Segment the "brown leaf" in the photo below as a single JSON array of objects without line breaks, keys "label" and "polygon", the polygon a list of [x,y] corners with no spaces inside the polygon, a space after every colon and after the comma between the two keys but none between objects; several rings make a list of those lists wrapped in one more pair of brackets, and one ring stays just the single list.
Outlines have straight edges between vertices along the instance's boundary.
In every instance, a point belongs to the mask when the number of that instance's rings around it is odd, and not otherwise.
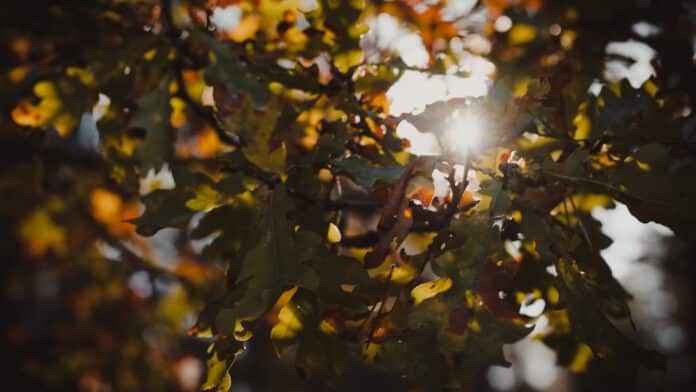
[{"label": "brown leaf", "polygon": [[463,304],[451,310],[448,315],[448,331],[460,335],[464,334],[468,328],[468,323],[475,313],[465,305]]},{"label": "brown leaf", "polygon": [[405,170],[395,185],[383,210],[378,227],[378,233],[379,239],[373,250],[365,256],[365,267],[372,268],[379,266],[384,260],[391,249],[392,241],[394,241],[397,248],[406,237],[413,223],[413,218],[412,213],[408,205],[408,199],[406,196],[406,192],[409,181],[412,177],[416,168],[426,162],[427,158],[418,158],[411,163]]},{"label": "brown leaf", "polygon": [[508,261],[499,263],[487,262],[485,263],[481,272],[479,287],[479,294],[484,304],[497,316],[507,318],[514,318],[518,316],[517,308],[500,296],[501,292],[506,293],[510,288],[513,279],[519,269],[519,263],[515,261]]}]

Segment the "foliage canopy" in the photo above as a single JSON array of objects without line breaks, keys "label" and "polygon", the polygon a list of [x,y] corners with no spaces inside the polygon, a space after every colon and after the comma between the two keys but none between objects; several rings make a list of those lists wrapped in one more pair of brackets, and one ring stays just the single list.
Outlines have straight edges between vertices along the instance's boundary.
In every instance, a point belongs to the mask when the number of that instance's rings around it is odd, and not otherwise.
[{"label": "foliage canopy", "polygon": [[[120,329],[111,338],[124,348],[153,319],[180,326],[183,317],[177,306],[200,310],[189,336],[209,343],[205,389],[226,390],[230,384],[228,371],[249,344],[269,335],[279,355],[291,355],[303,378],[329,387],[348,368],[362,362],[412,390],[464,389],[482,368],[506,362],[501,347],[529,335],[536,318],[520,314],[520,304],[543,298],[550,328],[537,338],[559,353],[560,364],[580,372],[590,363],[608,372],[617,386],[631,385],[639,368],[661,368],[661,355],[632,343],[616,326],[616,320],[630,320],[629,294],[614,277],[599,252],[611,244],[591,210],[623,202],[639,220],[660,222],[688,241],[696,234],[695,125],[692,110],[696,91],[690,38],[696,23],[678,0],[640,9],[633,1],[335,1],[264,0],[256,1],[148,0],[44,1],[17,3],[3,13],[0,97],[4,165],[1,179],[3,232],[15,233],[6,250],[21,255],[23,265],[10,268],[6,283],[43,268],[38,260],[64,266],[65,279],[74,276],[79,291],[68,311],[91,328]],[[392,113],[389,89],[407,73],[422,72],[433,78],[472,78],[484,56],[496,67],[482,76],[486,93],[432,103],[414,112]],[[642,19],[662,28],[662,33],[643,38],[652,45],[654,74],[639,84],[605,70],[607,58],[628,69],[634,60],[606,50],[608,43],[630,38],[631,26]],[[123,285],[132,269],[178,282],[179,294],[152,309],[129,297]],[[414,63],[372,24],[376,15],[386,15],[399,26],[397,34],[417,33],[427,57]],[[167,228],[182,229],[175,243],[184,256],[174,267],[154,262],[144,238]],[[396,129],[405,122],[441,140],[438,154],[418,157]],[[464,135],[473,120],[484,124],[479,145],[460,148],[451,127]],[[85,296],[92,285],[114,287],[105,297]],[[133,342],[128,360],[135,369],[144,356]],[[121,377],[117,389],[132,390],[131,379]],[[190,241],[204,239],[200,252]]]}]

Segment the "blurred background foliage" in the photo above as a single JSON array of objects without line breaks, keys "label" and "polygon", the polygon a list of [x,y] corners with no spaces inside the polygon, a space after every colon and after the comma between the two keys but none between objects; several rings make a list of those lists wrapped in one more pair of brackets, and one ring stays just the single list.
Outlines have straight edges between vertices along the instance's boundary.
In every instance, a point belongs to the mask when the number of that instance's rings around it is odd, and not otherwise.
[{"label": "blurred background foliage", "polygon": [[696,7],[690,1],[620,0],[357,1],[314,0],[38,0],[5,2],[0,11],[0,202],[3,377],[6,390],[107,391],[229,389],[233,391],[320,390],[687,390],[694,382],[694,265],[696,102]]}]

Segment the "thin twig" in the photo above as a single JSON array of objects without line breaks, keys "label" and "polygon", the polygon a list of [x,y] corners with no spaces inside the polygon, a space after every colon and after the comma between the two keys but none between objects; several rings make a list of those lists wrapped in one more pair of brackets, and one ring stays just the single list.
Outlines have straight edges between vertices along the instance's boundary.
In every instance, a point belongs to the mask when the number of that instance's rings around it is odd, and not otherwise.
[{"label": "thin twig", "polygon": [[101,240],[111,247],[117,250],[121,257],[118,259],[121,261],[133,271],[142,270],[148,272],[152,278],[159,276],[168,276],[173,277],[180,281],[187,289],[192,289],[196,287],[191,281],[184,277],[176,274],[172,271],[162,267],[149,260],[145,259],[134,252],[124,244],[122,240],[113,236],[103,225],[93,220],[90,213],[86,210],[81,212],[85,219],[96,233]]},{"label": "thin twig", "polygon": [[[392,280],[393,272],[395,268],[395,264],[390,265],[390,270],[387,277],[387,286],[383,296],[380,302],[373,307],[373,314],[375,309],[377,310],[376,314],[370,324],[369,334],[368,332],[365,345],[367,347],[371,342],[372,337],[376,328],[376,324],[379,320],[382,314],[383,309],[385,308],[385,304],[391,292],[392,284]],[[369,320],[370,316],[365,320]]]},{"label": "thin twig", "polygon": [[641,197],[626,191],[622,190],[614,185],[591,179],[587,178],[576,177],[568,176],[548,171],[544,171],[543,173],[550,176],[561,180],[570,181],[577,183],[584,183],[601,187],[616,194],[646,203],[650,203],[664,206],[668,208],[668,205],[657,201],[647,200]]},{"label": "thin twig", "polygon": [[566,221],[566,225],[569,227],[571,226],[570,221],[570,217],[567,205],[567,198],[564,198],[562,202],[563,208],[564,213]]},{"label": "thin twig", "polygon": [[592,249],[593,251],[593,245],[586,229],[580,217],[577,212],[578,210],[572,197],[571,195],[570,200],[570,202],[573,208],[573,211],[576,217],[578,225],[580,228],[584,238],[588,245],[591,251]]},{"label": "thin twig", "polygon": [[350,208],[373,209],[384,207],[382,203],[370,199],[356,200],[352,200],[340,199],[336,200],[315,198],[315,197],[288,188],[287,190],[288,194],[312,203],[316,203],[324,207],[336,209]]}]

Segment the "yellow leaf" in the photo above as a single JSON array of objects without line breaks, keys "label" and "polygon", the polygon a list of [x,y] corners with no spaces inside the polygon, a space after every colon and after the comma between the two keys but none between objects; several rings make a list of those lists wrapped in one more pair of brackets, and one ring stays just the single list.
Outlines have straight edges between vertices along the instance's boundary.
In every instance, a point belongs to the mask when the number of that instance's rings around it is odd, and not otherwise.
[{"label": "yellow leaf", "polygon": [[58,132],[62,136],[66,136],[70,133],[73,128],[77,126],[77,120],[67,113],[63,113],[56,116],[52,121],[54,126]]},{"label": "yellow leaf", "polygon": [[418,270],[413,266],[407,263],[406,265],[395,267],[392,273],[391,277],[391,281],[398,284],[405,284],[410,282],[414,280],[418,275]]},{"label": "yellow leaf", "polygon": [[509,33],[508,38],[509,43],[513,45],[517,45],[524,44],[531,41],[535,38],[537,33],[535,28],[529,25],[523,24],[517,24],[512,27]]},{"label": "yellow leaf", "polygon": [[227,34],[229,38],[237,42],[241,42],[251,38],[255,35],[259,28],[261,23],[261,18],[256,15],[246,15],[240,22],[236,28]]},{"label": "yellow leaf", "polygon": [[[206,102],[203,98],[204,92],[208,86],[206,85],[203,71],[184,71],[185,88],[189,95],[198,102],[202,103],[205,106],[212,106],[207,104],[211,102]],[[214,102],[214,98],[212,96],[212,87],[209,87],[210,95],[208,98]]]},{"label": "yellow leaf", "polygon": [[366,345],[362,345],[363,349],[362,350],[363,354],[366,358],[369,361],[373,361],[377,355],[378,355],[381,350],[381,345],[376,343],[371,342]]},{"label": "yellow leaf", "polygon": [[94,85],[95,79],[93,73],[89,70],[84,68],[74,67],[68,67],[66,70],[66,74],[69,76],[78,78],[83,84],[88,85]]},{"label": "yellow leaf", "polygon": [[558,290],[554,287],[549,287],[547,291],[547,297],[550,303],[553,304],[557,304],[560,298],[560,294]]},{"label": "yellow leaf", "polygon": [[531,79],[527,78],[514,82],[512,92],[513,96],[519,98],[525,96],[527,93],[529,84],[531,80]]},{"label": "yellow leaf", "polygon": [[56,129],[61,136],[66,136],[78,123],[78,119],[69,113],[63,112],[64,108],[64,104],[56,86],[53,82],[45,81],[37,83],[34,87],[34,94],[41,99],[37,106],[27,102],[20,103],[12,112],[13,119],[17,124],[25,126],[38,127],[46,125],[50,122]]},{"label": "yellow leaf", "polygon": [[24,220],[19,229],[21,237],[27,246],[28,255],[35,257],[40,257],[45,256],[50,249],[58,255],[64,255],[67,251],[67,236],[64,228],[56,224],[48,213],[43,210],[37,210]]},{"label": "yellow leaf", "polygon": [[225,373],[224,377],[222,379],[216,388],[216,392],[228,392],[231,388],[232,382],[231,377],[229,373]]},{"label": "yellow leaf", "polygon": [[280,309],[279,317],[279,322],[286,325],[290,328],[294,330],[302,330],[302,323],[297,316],[295,311],[292,307],[292,305],[287,305]]},{"label": "yellow leaf", "polygon": [[333,180],[333,176],[330,170],[325,168],[321,168],[323,169],[320,169],[318,175],[318,179],[323,183],[329,183]]},{"label": "yellow leaf", "polygon": [[302,329],[303,325],[301,321],[298,317],[291,303],[282,307],[278,315],[278,323],[271,329],[271,338],[275,340],[287,340],[295,338]]},{"label": "yellow leaf", "polygon": [[284,291],[278,298],[275,305],[274,304],[274,308],[281,308],[287,304],[289,303],[289,302],[297,291],[299,287],[295,286],[290,289]]},{"label": "yellow leaf", "polygon": [[577,33],[575,31],[571,30],[566,30],[561,34],[560,41],[563,48],[568,49],[572,48],[577,37]]},{"label": "yellow leaf", "polygon": [[356,66],[362,63],[363,59],[363,54],[362,50],[350,50],[345,52],[337,54],[334,58],[334,63],[338,69],[342,72],[348,72],[351,67]]},{"label": "yellow leaf", "polygon": [[207,375],[206,379],[201,386],[201,390],[210,390],[214,388],[218,388],[221,384],[225,383],[228,375],[228,370],[229,366],[226,360],[219,358],[218,353],[216,352],[212,352],[213,346],[211,345],[208,350],[211,355],[207,361]]},{"label": "yellow leaf", "polygon": [[298,336],[298,331],[294,330],[288,326],[284,324],[277,324],[272,328],[271,333],[271,338],[274,340],[289,340],[293,339]]},{"label": "yellow leaf", "polygon": [[586,369],[587,365],[592,358],[593,354],[592,349],[586,344],[580,343],[573,359],[568,368],[572,372],[578,373],[582,372]]},{"label": "yellow leaf", "polygon": [[643,88],[651,97],[655,97],[655,94],[656,96],[658,90],[658,86],[651,80],[649,80],[644,83]]},{"label": "yellow leaf", "polygon": [[7,73],[7,74],[10,80],[14,83],[18,83],[25,79],[25,78],[29,73],[32,69],[28,66],[18,66],[13,68]]},{"label": "yellow leaf", "polygon": [[250,330],[245,328],[242,322],[244,320],[237,319],[235,320],[234,333],[234,339],[238,341],[243,342],[248,341],[253,336],[253,332]]},{"label": "yellow leaf", "polygon": [[333,223],[330,223],[328,227],[327,236],[327,241],[332,244],[338,243],[340,242],[342,237],[340,229]]},{"label": "yellow leaf", "polygon": [[351,247],[346,250],[346,254],[351,257],[363,263],[365,258],[366,254],[371,251],[371,248],[359,248],[355,247],[355,248]]},{"label": "yellow leaf", "polygon": [[606,86],[618,97],[621,97],[622,93],[621,88],[621,82],[612,82],[614,83],[610,83]]},{"label": "yellow leaf", "polygon": [[640,161],[636,160],[636,164],[639,169],[643,171],[651,171],[651,166],[647,163]]},{"label": "yellow leaf", "polygon": [[293,12],[306,9],[306,3],[302,0],[261,0],[258,4],[258,9],[260,13],[262,13],[265,19],[269,19],[273,22],[273,26],[275,26],[275,22],[282,20],[287,12]]},{"label": "yellow leaf", "polygon": [[162,320],[171,323],[168,325],[180,325],[184,323],[188,314],[188,309],[193,306],[188,297],[187,291],[180,287],[170,294],[162,298],[158,303],[156,311],[157,316]]},{"label": "yellow leaf", "polygon": [[170,116],[170,124],[175,128],[179,128],[185,125],[187,119],[185,113],[186,103],[181,98],[177,97],[170,98],[170,105],[172,109]]},{"label": "yellow leaf", "polygon": [[189,334],[197,337],[206,338],[211,338],[213,337],[213,333],[211,328],[207,328],[207,329],[200,331],[195,330],[190,332],[189,333]]},{"label": "yellow leaf", "polygon": [[571,328],[567,309],[563,309],[559,310],[554,310],[546,312],[545,315],[549,321],[549,325],[554,333],[559,334],[564,334],[569,332]]},{"label": "yellow leaf", "polygon": [[319,326],[320,331],[328,335],[335,335],[337,334],[337,330],[335,326],[331,321],[332,320],[323,319],[325,320],[322,320]]},{"label": "yellow leaf", "polygon": [[157,53],[157,48],[153,48],[144,53],[143,58],[148,61],[149,61],[153,60]]},{"label": "yellow leaf", "polygon": [[294,48],[302,49],[306,43],[308,39],[306,34],[301,30],[295,26],[294,26],[286,30],[284,34],[285,41]]},{"label": "yellow leaf", "polygon": [[420,284],[414,288],[411,292],[411,296],[414,300],[414,304],[418,305],[425,300],[433,297],[440,293],[444,292],[450,289],[452,285],[452,280],[449,278],[441,278],[434,281],[424,283]]},{"label": "yellow leaf", "polygon": [[222,195],[214,189],[208,184],[204,184],[197,189],[196,193],[194,198],[187,200],[186,205],[189,209],[196,211],[207,211],[219,205],[222,199]]},{"label": "yellow leaf", "polygon": [[558,161],[563,153],[563,150],[559,149],[551,151],[550,155],[553,161],[556,162]]},{"label": "yellow leaf", "polygon": [[573,120],[573,125],[575,125],[574,140],[581,140],[586,139],[589,137],[591,129],[591,122],[588,116],[582,111],[580,111]]},{"label": "yellow leaf", "polygon": [[603,194],[594,194],[589,193],[585,194],[576,194],[572,196],[572,204],[579,210],[587,213],[591,213],[594,208],[598,206],[604,208],[613,208],[614,204],[613,198],[607,195]]},{"label": "yellow leaf", "polygon": [[356,23],[358,24],[351,25],[348,32],[351,37],[358,38],[369,31],[369,25],[364,23]]},{"label": "yellow leaf", "polygon": [[388,255],[383,263],[377,267],[368,270],[368,274],[371,278],[385,280],[389,279],[392,283],[401,284],[411,283],[419,274],[419,271],[414,266],[407,264],[392,267],[393,261],[393,255]]}]

